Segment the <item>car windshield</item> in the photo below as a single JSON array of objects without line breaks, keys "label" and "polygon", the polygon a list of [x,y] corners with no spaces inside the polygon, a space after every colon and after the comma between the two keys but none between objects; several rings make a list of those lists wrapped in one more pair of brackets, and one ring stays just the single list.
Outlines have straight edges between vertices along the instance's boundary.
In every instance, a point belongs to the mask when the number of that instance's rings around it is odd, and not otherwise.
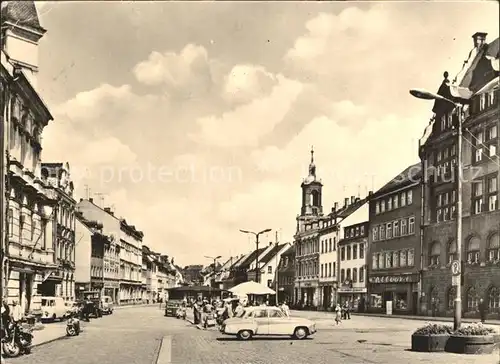
[{"label": "car windshield", "polygon": [[280,318],[284,317],[284,314],[279,310],[268,310],[270,319],[271,318]]}]

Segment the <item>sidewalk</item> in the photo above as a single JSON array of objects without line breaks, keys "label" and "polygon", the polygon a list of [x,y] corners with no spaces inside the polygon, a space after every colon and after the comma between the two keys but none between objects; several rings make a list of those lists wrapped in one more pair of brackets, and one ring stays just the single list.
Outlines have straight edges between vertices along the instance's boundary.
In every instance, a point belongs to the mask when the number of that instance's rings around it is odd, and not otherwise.
[{"label": "sidewalk", "polygon": [[[448,322],[453,322],[453,317],[440,317],[422,316],[400,315],[391,315],[371,313],[353,313],[350,315],[355,316],[375,317],[391,319],[401,319],[412,320],[425,321]],[[293,316],[304,317],[312,319],[316,319],[333,318],[334,314],[333,312],[317,311],[292,310],[290,311]],[[479,322],[479,319],[474,319],[462,318],[462,323],[475,323]],[[485,324],[492,325],[500,325],[500,320],[487,320]]]},{"label": "sidewalk", "polygon": [[32,347],[36,347],[45,344],[58,340],[62,339],[66,337],[66,323],[64,322],[60,323],[58,322],[50,324],[43,326],[43,329],[34,331],[33,332],[34,339],[33,337]]},{"label": "sidewalk", "polygon": [[[137,308],[148,307],[152,307],[156,306],[156,307],[160,308],[160,304],[158,303],[152,303],[148,304],[135,304],[119,305],[115,305],[112,310],[116,310],[130,308]],[[163,307],[164,309],[164,306]]]}]

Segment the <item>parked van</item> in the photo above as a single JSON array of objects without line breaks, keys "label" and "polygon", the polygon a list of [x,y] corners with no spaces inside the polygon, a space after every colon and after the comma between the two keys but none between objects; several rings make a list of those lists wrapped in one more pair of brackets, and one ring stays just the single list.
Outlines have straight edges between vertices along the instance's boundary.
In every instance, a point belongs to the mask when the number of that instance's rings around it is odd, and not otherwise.
[{"label": "parked van", "polygon": [[103,296],[102,299],[102,310],[103,314],[112,314],[113,312],[113,301],[111,297],[109,296]]},{"label": "parked van", "polygon": [[60,319],[60,320],[64,319],[67,313],[68,309],[63,298],[61,297],[56,297],[42,296],[41,298],[42,320],[52,320]]}]

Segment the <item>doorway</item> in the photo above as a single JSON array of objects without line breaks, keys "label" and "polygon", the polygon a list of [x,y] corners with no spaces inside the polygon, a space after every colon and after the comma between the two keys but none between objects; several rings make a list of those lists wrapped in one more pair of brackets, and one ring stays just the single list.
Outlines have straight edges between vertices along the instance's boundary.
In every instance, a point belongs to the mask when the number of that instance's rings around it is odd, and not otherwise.
[{"label": "doorway", "polygon": [[418,313],[418,292],[412,292],[412,313],[413,315],[417,315]]}]

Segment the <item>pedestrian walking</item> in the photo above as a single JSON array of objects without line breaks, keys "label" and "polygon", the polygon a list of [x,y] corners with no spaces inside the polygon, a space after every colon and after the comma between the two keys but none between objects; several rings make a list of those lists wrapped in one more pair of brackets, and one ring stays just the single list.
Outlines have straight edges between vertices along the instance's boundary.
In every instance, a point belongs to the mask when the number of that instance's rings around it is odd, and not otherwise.
[{"label": "pedestrian walking", "polygon": [[478,306],[480,315],[481,323],[483,323],[484,325],[486,318],[486,314],[487,310],[486,305],[483,299],[484,298],[481,298]]},{"label": "pedestrian walking", "polygon": [[349,301],[346,301],[344,305],[344,317],[345,319],[349,319],[350,321],[350,305]]},{"label": "pedestrian walking", "polygon": [[337,326],[342,320],[342,309],[340,305],[338,303],[335,308],[335,314],[336,312],[335,319]]}]

